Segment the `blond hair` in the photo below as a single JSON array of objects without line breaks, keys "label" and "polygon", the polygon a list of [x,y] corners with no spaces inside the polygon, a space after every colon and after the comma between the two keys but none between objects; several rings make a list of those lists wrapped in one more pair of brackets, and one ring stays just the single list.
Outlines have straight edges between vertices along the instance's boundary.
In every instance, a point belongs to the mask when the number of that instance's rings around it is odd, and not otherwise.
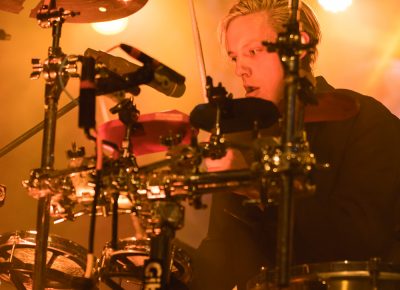
[{"label": "blond hair", "polygon": [[[240,0],[235,4],[233,5],[226,16],[221,22],[219,28],[219,34],[220,42],[225,48],[226,34],[227,28],[232,20],[237,17],[254,13],[261,12],[266,12],[270,23],[277,33],[285,31],[285,24],[287,24],[290,14],[288,3],[288,0]],[[301,30],[307,33],[311,39],[319,43],[321,36],[320,26],[314,13],[310,7],[302,1],[299,9],[300,13]],[[314,50],[310,52],[303,58],[302,67],[308,71],[312,71],[312,64],[315,62],[317,54],[317,47]]]}]

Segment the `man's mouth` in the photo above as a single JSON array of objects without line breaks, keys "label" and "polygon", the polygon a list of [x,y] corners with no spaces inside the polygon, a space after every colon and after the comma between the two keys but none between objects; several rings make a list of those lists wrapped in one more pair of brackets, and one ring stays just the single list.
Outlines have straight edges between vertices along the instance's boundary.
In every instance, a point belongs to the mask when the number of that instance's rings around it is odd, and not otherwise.
[{"label": "man's mouth", "polygon": [[256,91],[257,89],[258,91],[258,87],[250,86],[245,86],[246,96],[248,96],[252,95],[252,93]]}]

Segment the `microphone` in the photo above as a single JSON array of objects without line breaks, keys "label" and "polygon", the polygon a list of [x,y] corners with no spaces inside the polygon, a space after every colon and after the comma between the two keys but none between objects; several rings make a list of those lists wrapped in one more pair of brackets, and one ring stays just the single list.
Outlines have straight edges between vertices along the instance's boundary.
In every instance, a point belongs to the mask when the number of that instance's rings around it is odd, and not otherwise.
[{"label": "microphone", "polygon": [[[131,46],[122,43],[119,47],[132,57],[138,60],[143,63],[144,67],[148,66],[154,72],[152,76],[151,81],[146,84],[161,92],[168,96],[175,97],[181,97],[186,90],[185,81],[185,77],[176,72],[170,68],[151,57],[137,49]],[[131,78],[135,75],[130,73],[125,76],[128,81],[135,81]]]},{"label": "microphone", "polygon": [[79,127],[86,129],[95,128],[96,120],[95,121],[96,102],[95,97],[96,99],[95,70],[95,62],[94,58],[90,57],[81,57],[82,66],[80,84],[79,107]]},{"label": "microphone", "polygon": [[[125,90],[129,89],[129,83],[131,83],[131,88],[139,85],[135,79],[143,67],[136,64],[132,63],[121,57],[114,56],[105,52],[95,50],[88,48],[83,55],[93,57],[96,61],[96,63],[101,63],[110,71],[120,76],[122,81],[127,78],[126,84],[122,84],[118,80],[118,90]],[[186,88],[184,83],[185,79],[184,77],[169,69],[170,74],[172,73],[178,76],[168,78],[168,75],[165,71],[165,65],[163,71],[156,71],[145,83],[145,84],[168,96],[179,97],[183,94]],[[164,82],[159,81],[163,78],[167,80]],[[112,90],[107,89],[108,93],[112,91]]]}]

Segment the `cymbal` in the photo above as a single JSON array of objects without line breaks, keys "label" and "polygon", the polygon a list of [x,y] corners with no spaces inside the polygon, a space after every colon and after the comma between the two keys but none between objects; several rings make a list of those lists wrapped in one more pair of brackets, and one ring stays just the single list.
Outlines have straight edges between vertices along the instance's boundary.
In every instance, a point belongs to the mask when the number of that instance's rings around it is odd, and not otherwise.
[{"label": "cymbal", "polygon": [[[57,9],[61,8],[75,12],[79,12],[78,16],[66,18],[66,22],[73,23],[86,23],[110,21],[126,17],[138,11],[146,4],[148,0],[73,0],[56,0]],[[36,18],[37,13],[43,4],[44,0],[41,0],[36,6],[36,7],[31,10],[30,17]]]},{"label": "cymbal", "polygon": [[6,1],[0,1],[0,10],[6,11],[7,12],[16,13],[16,14],[23,10],[23,2],[26,0],[10,0]]},{"label": "cymbal", "polygon": [[[279,110],[272,102],[258,98],[248,97],[250,98],[244,98],[232,99],[228,101],[228,108],[223,108],[221,114],[220,123],[221,133],[231,133],[252,130],[254,127],[254,123],[257,122],[258,129],[267,128],[276,122],[280,116]],[[190,123],[196,128],[210,132],[214,128],[216,120],[216,114],[217,110],[216,106],[210,103],[197,105],[190,114]]]},{"label": "cymbal", "polygon": [[[167,151],[167,147],[161,144],[160,137],[165,137],[174,136],[178,134],[182,135],[182,140],[180,144],[190,144],[192,133],[191,127],[189,121],[189,116],[176,110],[172,110],[168,111],[140,115],[138,120],[140,127],[131,133],[131,137],[132,153],[137,156],[152,153]],[[102,140],[106,140],[115,144],[120,147],[124,138],[126,127],[120,120],[116,119],[105,123],[100,126],[99,125],[97,137]]]}]

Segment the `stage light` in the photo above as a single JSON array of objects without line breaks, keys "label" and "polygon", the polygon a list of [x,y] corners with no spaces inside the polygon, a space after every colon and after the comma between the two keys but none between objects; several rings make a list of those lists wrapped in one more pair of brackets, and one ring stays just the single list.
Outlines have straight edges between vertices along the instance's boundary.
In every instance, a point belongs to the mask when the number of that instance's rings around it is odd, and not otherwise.
[{"label": "stage light", "polygon": [[125,30],[128,25],[128,18],[124,18],[115,20],[111,21],[103,22],[92,23],[91,25],[94,30],[101,34],[106,35],[114,35],[119,33]]},{"label": "stage light", "polygon": [[352,4],[352,0],[318,0],[319,4],[326,10],[335,13],[340,12],[345,10]]}]

